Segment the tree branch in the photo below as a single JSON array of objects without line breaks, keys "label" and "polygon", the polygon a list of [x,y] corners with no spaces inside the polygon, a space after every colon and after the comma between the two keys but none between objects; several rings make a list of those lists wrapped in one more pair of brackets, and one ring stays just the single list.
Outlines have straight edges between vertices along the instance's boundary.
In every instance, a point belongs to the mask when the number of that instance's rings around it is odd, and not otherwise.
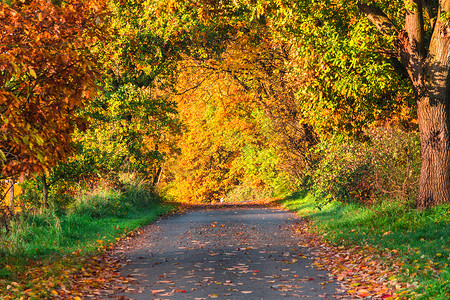
[{"label": "tree branch", "polygon": [[383,35],[390,36],[394,34],[398,34],[398,30],[394,24],[384,12],[378,7],[374,5],[358,4],[358,8],[364,13],[366,14],[368,19],[372,22]]},{"label": "tree branch", "polygon": [[404,0],[405,5],[406,9],[405,24],[405,29],[408,34],[409,43],[412,53],[416,54],[421,59],[425,58],[426,54],[424,39],[424,25],[423,16],[422,1],[418,0]]}]

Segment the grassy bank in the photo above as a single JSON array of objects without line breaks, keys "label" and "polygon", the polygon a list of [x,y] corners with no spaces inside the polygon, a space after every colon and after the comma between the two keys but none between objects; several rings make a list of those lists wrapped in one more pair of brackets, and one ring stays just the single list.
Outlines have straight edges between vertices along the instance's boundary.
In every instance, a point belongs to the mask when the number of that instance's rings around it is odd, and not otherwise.
[{"label": "grassy bank", "polygon": [[404,291],[403,295],[415,299],[450,299],[450,270],[449,266],[450,254],[450,205],[444,205],[423,211],[412,209],[399,204],[390,203],[378,204],[368,207],[355,204],[346,204],[338,202],[333,202],[319,209],[316,200],[312,195],[303,191],[281,201],[287,209],[297,212],[301,216],[313,221],[313,230],[322,235],[327,240],[338,245],[369,245],[383,251],[383,249],[398,251],[398,256],[404,263],[401,280],[410,284],[408,290]]},{"label": "grassy bank", "polygon": [[40,213],[25,213],[16,217],[12,224],[12,232],[6,236],[2,236],[0,252],[0,299],[7,299],[32,298],[38,299],[47,298],[58,294],[58,290],[70,288],[69,278],[74,274],[81,272],[86,273],[86,264],[92,257],[97,256],[119,239],[125,237],[127,233],[153,221],[162,215],[170,211],[174,207],[163,203],[150,191],[141,185],[129,185],[119,192],[114,190],[101,190],[81,196],[63,213],[50,210]]}]

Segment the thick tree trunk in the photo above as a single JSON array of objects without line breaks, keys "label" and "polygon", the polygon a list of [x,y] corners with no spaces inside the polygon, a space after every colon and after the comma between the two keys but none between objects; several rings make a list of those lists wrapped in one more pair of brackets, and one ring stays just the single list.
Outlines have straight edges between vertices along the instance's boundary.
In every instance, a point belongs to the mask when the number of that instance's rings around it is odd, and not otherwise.
[{"label": "thick tree trunk", "polygon": [[[422,162],[417,202],[417,207],[422,209],[443,203],[450,203],[450,103],[449,86],[450,80],[449,76],[450,36],[450,29],[447,23],[438,19],[430,44],[425,68],[424,89],[423,93],[418,93],[417,106],[419,126],[421,140]],[[446,7],[440,7],[449,10],[450,5],[447,0]]]},{"label": "thick tree trunk", "polygon": [[448,115],[448,99],[445,101],[436,101],[426,97],[418,100],[418,116],[421,141],[422,161],[417,201],[416,203],[418,208],[422,209],[450,201],[450,145]]}]

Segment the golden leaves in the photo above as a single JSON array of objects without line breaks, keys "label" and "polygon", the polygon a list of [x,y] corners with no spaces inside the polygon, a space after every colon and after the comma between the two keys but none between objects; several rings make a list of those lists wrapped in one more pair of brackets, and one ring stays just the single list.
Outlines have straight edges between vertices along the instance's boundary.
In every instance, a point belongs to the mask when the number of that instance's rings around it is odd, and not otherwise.
[{"label": "golden leaves", "polygon": [[200,66],[196,60],[186,60],[180,64],[180,74],[178,84],[179,95],[174,98],[178,105],[179,114],[187,129],[178,144],[182,154],[176,159],[175,178],[177,188],[174,192],[177,198],[185,202],[197,202],[218,201],[232,184],[239,176],[238,172],[232,169],[233,162],[239,154],[239,140],[238,135],[246,136],[255,131],[255,126],[246,116],[242,106],[250,106],[251,102],[244,104],[248,95],[228,77],[206,67]]}]

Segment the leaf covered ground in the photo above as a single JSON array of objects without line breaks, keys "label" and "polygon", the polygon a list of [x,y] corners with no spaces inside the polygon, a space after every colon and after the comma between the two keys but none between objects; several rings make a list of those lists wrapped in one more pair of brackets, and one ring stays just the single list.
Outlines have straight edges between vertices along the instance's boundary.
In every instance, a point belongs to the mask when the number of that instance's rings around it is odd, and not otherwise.
[{"label": "leaf covered ground", "polygon": [[363,295],[367,293],[376,297],[389,297],[389,291],[396,291],[392,296],[416,299],[450,299],[450,269],[448,264],[450,257],[450,220],[449,207],[445,205],[422,211],[415,210],[392,202],[383,203],[366,207],[361,205],[336,202],[331,203],[319,209],[314,197],[310,194],[301,193],[282,201],[284,206],[310,221],[307,232],[322,236],[322,240],[314,243],[323,245],[325,249],[318,252],[317,265],[329,269],[348,289],[352,293],[356,294],[362,290]]},{"label": "leaf covered ground", "polygon": [[397,251],[385,249],[381,251],[375,248],[368,246],[342,246],[334,245],[326,241],[320,236],[313,234],[307,223],[297,228],[297,232],[309,241],[303,246],[313,247],[313,253],[315,257],[314,266],[320,269],[329,271],[340,284],[342,288],[347,294],[343,298],[363,298],[370,297],[370,299],[397,299],[403,295],[398,290],[406,286],[404,283],[399,282],[398,277],[403,265],[398,258]]},{"label": "leaf covered ground", "polygon": [[[121,270],[131,263],[121,255],[127,250],[123,248],[123,244],[134,245],[136,240],[145,233],[145,228],[117,238],[122,241],[116,245],[97,240],[99,252],[89,255],[77,251],[67,254],[56,255],[52,259],[37,260],[29,259],[19,268],[13,261],[4,267],[18,274],[14,280],[0,279],[2,290],[2,299],[40,299],[44,298],[65,299],[97,299],[106,297],[119,298],[126,294],[143,292],[135,288],[140,279],[132,275],[122,275]],[[411,292],[420,287],[419,282],[405,280],[405,263],[400,250],[376,247],[364,243],[360,244],[348,241],[339,244],[328,241],[318,234],[316,226],[313,222],[301,222],[294,225],[295,234],[302,242],[297,247],[311,249],[308,257],[314,260],[313,264],[316,269],[328,271],[331,275],[329,279],[339,283],[338,293],[332,298],[349,299],[404,299],[414,297]],[[180,295],[190,292],[188,287],[175,285],[175,278],[161,278],[157,281],[164,287],[153,286],[152,293],[156,297]],[[239,268],[227,270],[235,273],[248,275],[255,281],[261,274],[248,266],[236,264]],[[302,255],[285,257],[285,252],[280,260],[287,268],[303,259],[303,251],[297,251]],[[214,230],[227,228],[225,223],[213,222],[198,232],[207,235],[211,234]],[[216,286],[220,284],[232,288],[237,284],[231,281],[211,280],[202,284]],[[431,261],[424,269],[439,274],[445,272]],[[256,251],[251,247],[240,246],[233,250],[237,253]],[[266,283],[279,291],[289,290],[289,286],[272,283]],[[239,286],[241,294],[254,292],[244,286]],[[217,206],[211,207],[205,206],[200,209],[207,211],[222,209]],[[213,261],[218,255],[219,251],[208,253]],[[297,274],[297,280],[310,280]],[[259,255],[265,255],[266,250],[258,249]],[[207,297],[215,299],[217,294],[212,293]],[[247,230],[243,230],[235,235],[246,234]],[[266,280],[276,281],[275,277]],[[187,246],[181,245],[180,251]],[[417,272],[421,271],[422,267],[418,267]]]}]

